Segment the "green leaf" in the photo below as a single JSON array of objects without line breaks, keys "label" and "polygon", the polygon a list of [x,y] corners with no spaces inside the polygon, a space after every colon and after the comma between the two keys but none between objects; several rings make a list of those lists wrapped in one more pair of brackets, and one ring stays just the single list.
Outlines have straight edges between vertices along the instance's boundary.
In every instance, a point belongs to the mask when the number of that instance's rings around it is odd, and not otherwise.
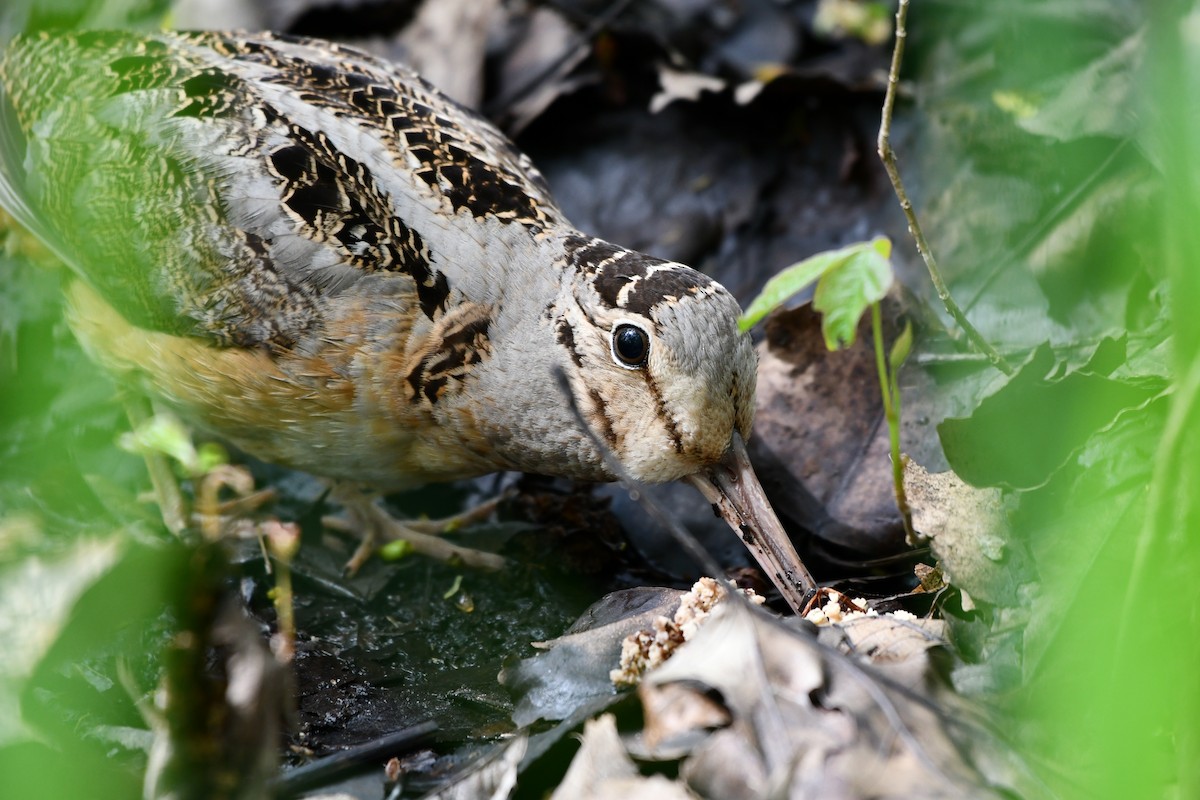
[{"label": "green leaf", "polygon": [[174,416],[167,414],[158,414],[140,425],[134,430],[119,437],[118,444],[125,451],[141,454],[156,452],[161,453],[178,462],[189,475],[200,474],[200,459],[187,428]]},{"label": "green leaf", "polygon": [[206,442],[196,448],[197,458],[196,468],[198,474],[205,475],[218,467],[229,463],[229,455],[223,446],[214,442]]},{"label": "green leaf", "polygon": [[196,477],[205,475],[217,467],[229,463],[229,456],[224,447],[215,443],[205,443],[198,448],[194,445],[189,429],[170,413],[160,413],[137,426],[134,430],[118,437],[118,445],[128,452],[143,455],[151,453],[161,453],[179,463],[185,475]]},{"label": "green leaf", "polygon": [[882,300],[892,283],[893,274],[890,262],[890,240],[880,237],[869,243],[855,246],[851,255],[825,272],[818,281],[813,302],[813,308],[822,313],[822,330],[828,349],[833,350],[852,345],[856,339],[857,328],[862,315],[871,304]]},{"label": "green leaf", "polygon": [[1061,141],[1070,141],[1089,136],[1126,137],[1136,135],[1139,129],[1139,116],[1132,111],[1140,90],[1139,74],[1147,45],[1144,31],[1138,30],[1092,63],[1069,75],[1058,94],[1047,101],[1033,114],[1017,117],[1017,124],[1026,131]]},{"label": "green leaf", "polygon": [[848,256],[845,249],[820,253],[786,268],[768,281],[762,290],[739,319],[739,329],[744,332],[750,329],[769,313],[779,307],[789,298],[816,280],[829,269],[845,260]]},{"label": "green leaf", "polygon": [[[767,282],[759,296],[755,298],[739,320],[739,329],[744,333],[798,292],[827,275],[842,268],[857,257],[870,253],[876,253],[886,261],[890,257],[891,243],[884,237],[878,237],[870,242],[862,242],[843,248],[819,253],[786,268]],[[888,265],[887,287],[891,285],[891,271]],[[860,308],[858,316],[863,312]]]}]

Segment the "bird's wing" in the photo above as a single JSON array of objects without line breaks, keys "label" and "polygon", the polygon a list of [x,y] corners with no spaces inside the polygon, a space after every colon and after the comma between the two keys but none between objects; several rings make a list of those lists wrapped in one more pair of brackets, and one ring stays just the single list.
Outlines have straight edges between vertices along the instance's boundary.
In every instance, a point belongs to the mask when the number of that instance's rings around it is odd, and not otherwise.
[{"label": "bird's wing", "polygon": [[151,329],[210,337],[220,343],[287,347],[321,331],[324,297],[386,283],[392,295],[411,295],[410,304],[431,319],[445,311],[462,265],[485,263],[488,249],[532,239],[560,218],[543,183],[530,163],[493,127],[432,89],[412,73],[346,47],[264,34],[89,32],[17,38],[7,47],[0,69],[0,90],[6,98],[0,203],[51,246],[131,322]]},{"label": "bird's wing", "polygon": [[25,171],[23,161],[26,150],[25,137],[17,121],[15,112],[3,82],[0,82],[0,206],[21,225],[43,240],[51,240],[50,231],[28,203],[25,188]]}]

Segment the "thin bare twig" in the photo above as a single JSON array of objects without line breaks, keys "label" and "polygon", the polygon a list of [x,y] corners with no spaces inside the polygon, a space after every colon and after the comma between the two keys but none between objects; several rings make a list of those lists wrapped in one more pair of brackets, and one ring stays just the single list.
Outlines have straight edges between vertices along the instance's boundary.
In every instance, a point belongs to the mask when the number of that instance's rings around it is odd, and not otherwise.
[{"label": "thin bare twig", "polygon": [[970,322],[952,297],[945,283],[904,188],[890,141],[890,130],[907,33],[905,27],[909,0],[900,0],[896,16],[895,44],[889,74],[878,140],[878,152],[897,196],[918,250],[926,265],[938,296],[948,312],[965,334],[974,348],[985,355],[993,366],[1007,375],[1013,375],[1014,369],[995,348],[990,345]]}]

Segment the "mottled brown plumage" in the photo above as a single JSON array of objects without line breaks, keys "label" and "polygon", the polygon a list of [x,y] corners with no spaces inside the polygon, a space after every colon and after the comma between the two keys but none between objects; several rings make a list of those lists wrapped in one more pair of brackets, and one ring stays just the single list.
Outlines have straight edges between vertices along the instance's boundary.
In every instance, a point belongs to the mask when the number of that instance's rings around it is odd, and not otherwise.
[{"label": "mottled brown plumage", "polygon": [[[688,478],[710,494],[755,480],[747,465],[730,474],[752,425],[756,360],[748,339],[736,329],[737,303],[721,286],[700,273],[586,236],[567,223],[535,167],[500,132],[402,67],[329,43],[259,33],[86,33],[19,38],[8,45],[0,66],[0,125],[4,131],[0,202],[56,250],[80,278],[70,292],[73,325],[96,360],[139,382],[193,420],[258,457],[322,475],[390,489],[508,469],[611,481],[603,450],[611,450],[631,476],[650,483]],[[766,567],[793,603],[812,585],[770,511],[742,507],[725,513],[734,527],[770,528]],[[591,431],[583,430],[555,380],[561,370]]]}]

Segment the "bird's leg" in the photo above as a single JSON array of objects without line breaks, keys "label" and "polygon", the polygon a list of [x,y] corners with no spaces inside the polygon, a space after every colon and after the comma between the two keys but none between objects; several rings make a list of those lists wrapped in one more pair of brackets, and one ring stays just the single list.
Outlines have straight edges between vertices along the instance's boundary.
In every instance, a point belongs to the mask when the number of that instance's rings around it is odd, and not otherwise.
[{"label": "bird's leg", "polygon": [[224,519],[243,517],[275,500],[278,493],[274,488],[267,488],[253,491],[243,496],[236,497],[219,502],[216,507],[217,514]]},{"label": "bird's leg", "polygon": [[340,484],[334,488],[333,499],[344,506],[351,518],[349,522],[335,518],[326,518],[322,521],[330,528],[356,531],[363,538],[346,565],[346,571],[352,575],[371,557],[383,542],[402,539],[410,543],[414,552],[446,562],[457,561],[469,567],[493,570],[502,569],[508,562],[498,555],[455,545],[440,538],[439,534],[452,531],[461,526],[482,519],[491,513],[504,495],[444,520],[402,521],[394,518],[380,506],[376,496],[349,485]]},{"label": "bird's leg", "polygon": [[437,536],[457,531],[489,517],[500,504],[514,496],[517,492],[512,487],[499,494],[460,513],[439,519],[431,520],[411,520],[405,522],[406,527],[422,533]]}]

